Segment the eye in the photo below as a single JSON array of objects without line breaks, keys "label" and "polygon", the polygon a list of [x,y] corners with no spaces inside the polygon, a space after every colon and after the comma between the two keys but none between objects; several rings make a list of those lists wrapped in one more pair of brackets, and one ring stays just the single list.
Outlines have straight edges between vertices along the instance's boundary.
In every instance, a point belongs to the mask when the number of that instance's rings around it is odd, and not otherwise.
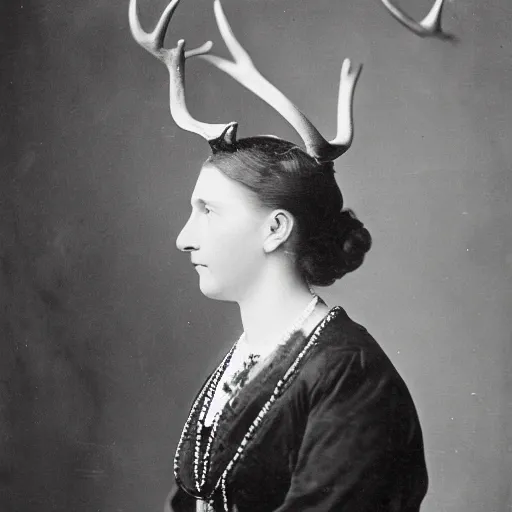
[{"label": "eye", "polygon": [[211,212],[210,208],[206,205],[204,205],[203,210],[206,215],[209,215]]}]

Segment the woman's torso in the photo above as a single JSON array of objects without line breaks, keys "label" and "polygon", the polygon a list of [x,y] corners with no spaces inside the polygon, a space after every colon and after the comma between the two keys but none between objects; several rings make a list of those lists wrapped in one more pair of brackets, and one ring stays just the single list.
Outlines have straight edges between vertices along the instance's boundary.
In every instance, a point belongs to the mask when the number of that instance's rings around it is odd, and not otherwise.
[{"label": "woman's torso", "polygon": [[[384,511],[394,512],[417,511],[427,488],[427,479],[421,430],[414,406],[406,386],[387,357],[366,330],[351,320],[341,308],[333,308],[308,338],[299,332],[285,346],[278,349],[273,358],[239,393],[233,402],[225,406],[210,444],[207,471],[199,465],[199,473],[205,477],[203,496],[211,496],[215,510],[223,510],[225,501],[240,512],[341,510],[345,512]],[[182,488],[196,495],[197,463],[206,451],[210,429],[203,427],[201,444],[195,437],[201,407],[191,417],[190,434],[180,447],[178,479]],[[173,500],[174,511],[180,512],[179,502],[194,503],[178,492]],[[276,394],[280,381],[286,383]]]}]

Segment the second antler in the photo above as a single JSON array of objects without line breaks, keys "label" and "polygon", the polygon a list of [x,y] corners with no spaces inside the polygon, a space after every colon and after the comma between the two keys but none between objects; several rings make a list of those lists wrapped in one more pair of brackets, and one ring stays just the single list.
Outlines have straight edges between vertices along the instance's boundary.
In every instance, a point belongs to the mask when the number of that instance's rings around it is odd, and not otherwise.
[{"label": "second antler", "polygon": [[263,76],[254,65],[253,61],[235,37],[224,13],[219,0],[214,0],[214,10],[217,23],[222,37],[234,60],[230,61],[214,55],[204,54],[199,56],[228,74],[275,109],[290,123],[303,139],[308,153],[319,161],[332,161],[347,151],[353,140],[353,97],[356,83],[360,74],[361,66],[352,71],[350,59],[344,59],[341,71],[338,106],[338,126],[336,139],[328,142],[302,112],[280,91]]},{"label": "second antler", "polygon": [[442,16],[442,12],[444,4],[444,0],[435,0],[434,4],[428,14],[419,22],[416,21],[408,15],[402,10],[397,7],[389,0],[381,0],[382,3],[394,18],[411,31],[421,37],[436,37],[441,39],[454,40],[454,36],[443,31],[441,22]]}]

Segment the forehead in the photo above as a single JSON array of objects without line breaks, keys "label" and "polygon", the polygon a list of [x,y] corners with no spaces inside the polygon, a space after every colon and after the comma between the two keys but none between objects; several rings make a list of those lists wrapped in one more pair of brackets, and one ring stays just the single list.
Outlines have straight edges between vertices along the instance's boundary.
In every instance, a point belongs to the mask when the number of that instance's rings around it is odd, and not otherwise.
[{"label": "forehead", "polygon": [[227,205],[241,205],[258,207],[260,205],[256,194],[243,185],[228,177],[212,164],[207,163],[202,167],[192,194],[191,203],[199,201],[209,202]]}]

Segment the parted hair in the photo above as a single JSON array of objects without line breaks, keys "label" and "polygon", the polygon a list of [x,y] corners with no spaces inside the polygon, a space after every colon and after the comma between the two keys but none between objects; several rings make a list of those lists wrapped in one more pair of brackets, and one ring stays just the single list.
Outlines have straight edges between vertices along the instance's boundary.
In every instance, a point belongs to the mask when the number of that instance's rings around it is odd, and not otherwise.
[{"label": "parted hair", "polygon": [[343,209],[343,197],[334,177],[334,166],[332,162],[319,163],[296,145],[277,138],[263,136],[240,139],[227,151],[221,149],[208,158],[207,163],[212,164],[228,177],[250,189],[258,198],[262,205],[271,209],[285,209],[295,218],[295,225],[291,240],[298,270],[306,281],[312,286],[328,286],[348,273],[357,269],[363,262],[372,242],[370,234],[351,209]]}]

